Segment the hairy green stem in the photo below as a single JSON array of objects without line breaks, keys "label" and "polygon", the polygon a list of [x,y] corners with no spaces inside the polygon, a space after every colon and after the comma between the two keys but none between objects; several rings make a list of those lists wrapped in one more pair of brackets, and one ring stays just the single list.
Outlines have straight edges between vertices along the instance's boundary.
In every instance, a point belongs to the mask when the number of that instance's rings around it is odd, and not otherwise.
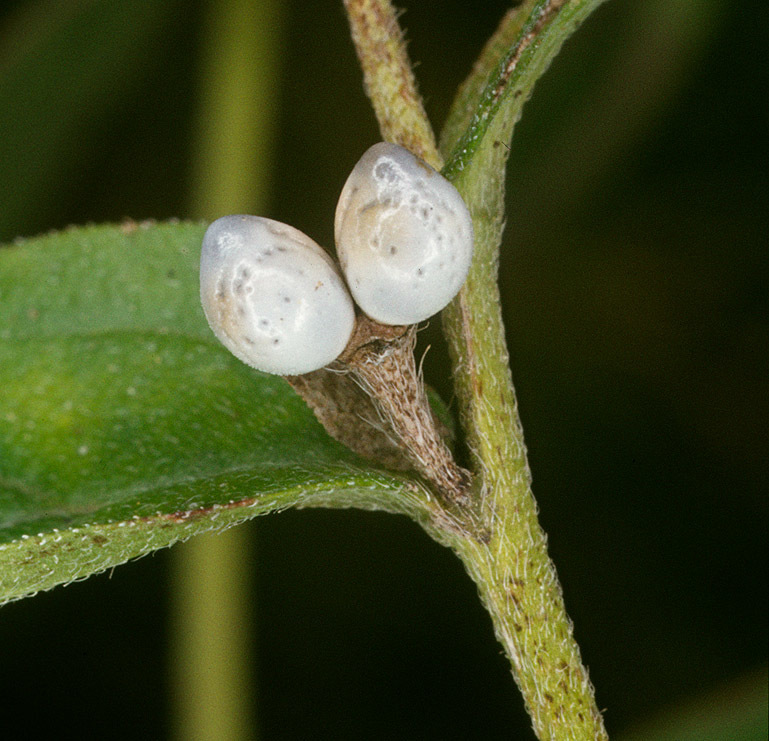
[{"label": "hairy green stem", "polygon": [[[503,223],[482,206],[471,207],[480,251],[462,294],[444,312],[444,325],[455,370],[455,386],[476,476],[476,490],[481,500],[481,519],[486,525],[490,540],[483,545],[469,540],[458,540],[453,546],[477,584],[485,605],[492,616],[497,637],[504,647],[540,739],[599,739],[607,737],[565,608],[554,565],[548,556],[546,536],[539,525],[526,454],[508,360],[497,285],[496,255],[482,248],[499,242]],[[494,185],[494,177],[485,182],[459,183],[460,191],[476,193]],[[505,147],[491,145],[478,154],[505,159]]]},{"label": "hairy green stem", "polygon": [[[507,146],[524,100],[565,39],[601,0],[529,0],[514,13],[507,14],[460,93],[443,139],[449,159],[444,171],[462,193],[473,216],[476,234],[476,252],[468,280],[456,300],[444,312],[444,326],[449,344],[462,421],[474,462],[476,503],[471,518],[479,518],[487,538],[457,537],[448,539],[479,588],[480,595],[493,620],[496,634],[506,651],[539,739],[607,739],[603,723],[563,602],[561,589],[538,519],[509,364],[497,282],[498,251],[504,222],[504,183]],[[430,149],[432,137],[422,133],[429,127],[419,101],[392,10],[387,0],[359,2],[346,2],[355,43],[384,137],[400,143],[418,138],[418,153]],[[372,73],[383,60],[378,50],[386,33],[402,53],[384,61],[385,68]],[[395,90],[406,90],[401,100],[417,102],[404,117],[388,103]],[[370,29],[379,19],[388,19],[376,34]],[[415,117],[421,123],[412,130]]]},{"label": "hairy green stem", "polygon": [[433,131],[425,112],[408,57],[402,32],[398,24],[396,11],[388,0],[343,0],[350,24],[351,34],[363,72],[366,91],[372,103],[383,139],[405,147],[437,169],[442,166],[442,160],[438,152]]}]

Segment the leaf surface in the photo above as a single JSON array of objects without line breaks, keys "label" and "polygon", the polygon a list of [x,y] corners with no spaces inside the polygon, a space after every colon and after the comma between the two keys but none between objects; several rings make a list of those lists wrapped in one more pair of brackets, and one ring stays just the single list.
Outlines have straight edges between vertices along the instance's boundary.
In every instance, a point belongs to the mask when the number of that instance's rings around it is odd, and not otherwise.
[{"label": "leaf surface", "polygon": [[408,477],[376,468],[331,439],[283,379],[254,371],[234,358],[212,337],[198,300],[198,255],[204,224],[126,225],[72,229],[0,249],[0,600],[11,600],[103,570],[195,533],[227,526],[257,515],[294,506],[357,506],[405,513],[428,520],[433,506],[426,492]]}]

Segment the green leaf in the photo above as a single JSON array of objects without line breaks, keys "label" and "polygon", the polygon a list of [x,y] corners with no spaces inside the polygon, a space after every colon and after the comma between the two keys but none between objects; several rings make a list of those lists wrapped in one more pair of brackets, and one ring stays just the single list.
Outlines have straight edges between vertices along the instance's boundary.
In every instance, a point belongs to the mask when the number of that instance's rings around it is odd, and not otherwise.
[{"label": "green leaf", "polygon": [[[449,180],[459,179],[468,168],[482,170],[475,156],[479,148],[492,142],[503,143],[509,140],[514,125],[520,117],[522,109],[537,81],[547,69],[565,41],[604,0],[526,0],[515,12],[507,14],[483,51],[475,69],[461,87],[441,136],[443,153],[447,160],[442,172]],[[496,60],[496,64],[484,87],[479,84]],[[509,43],[506,53],[499,59],[499,52]],[[506,138],[498,138],[502,131],[508,132]],[[465,128],[471,112],[473,117]]]},{"label": "green leaf", "polygon": [[426,523],[436,511],[427,494],[408,477],[376,468],[331,439],[282,378],[261,374],[240,363],[219,345],[208,328],[199,305],[197,265],[203,224],[127,225],[70,230],[0,249],[0,602],[14,599],[95,573],[199,532],[224,527],[257,515],[294,506],[357,506],[406,513]]},{"label": "green leaf", "polygon": [[471,72],[459,88],[456,95],[441,133],[440,149],[444,154],[452,151],[456,146],[461,135],[466,132],[473,120],[490,78],[519,39],[523,28],[535,4],[535,0],[527,0],[507,11],[496,30],[488,40],[474,64]]}]

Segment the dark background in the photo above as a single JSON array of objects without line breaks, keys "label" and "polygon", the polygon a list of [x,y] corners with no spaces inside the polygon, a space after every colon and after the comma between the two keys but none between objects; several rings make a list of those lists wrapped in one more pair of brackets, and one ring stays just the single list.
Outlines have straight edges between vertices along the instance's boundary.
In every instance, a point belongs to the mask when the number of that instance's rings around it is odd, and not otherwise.
[{"label": "dark background", "polygon": [[[524,110],[510,157],[508,223],[500,267],[512,365],[541,514],[572,620],[610,730],[618,732],[703,695],[729,698],[766,664],[767,244],[769,174],[765,3],[611,1],[570,40]],[[352,511],[290,512],[249,524],[256,536],[258,711],[263,739],[530,738],[529,723],[490,625],[459,562],[404,518]],[[6,3],[0,18],[0,242],[78,223],[189,216],[191,124],[196,109],[205,6],[199,2],[102,2]],[[0,609],[0,705],[7,738],[35,738],[72,728],[82,738],[165,738],[168,732],[169,556],[165,551],[96,578]],[[333,208],[348,171],[377,134],[339,2],[291,0],[283,6],[282,77],[275,173],[267,213],[331,245]],[[469,2],[410,2],[402,19],[429,115],[439,129],[457,86],[507,5]],[[436,322],[424,334],[426,378],[450,401],[444,350]],[[49,91],[33,63],[54,38],[51,63],[81,70],[68,88]]]}]

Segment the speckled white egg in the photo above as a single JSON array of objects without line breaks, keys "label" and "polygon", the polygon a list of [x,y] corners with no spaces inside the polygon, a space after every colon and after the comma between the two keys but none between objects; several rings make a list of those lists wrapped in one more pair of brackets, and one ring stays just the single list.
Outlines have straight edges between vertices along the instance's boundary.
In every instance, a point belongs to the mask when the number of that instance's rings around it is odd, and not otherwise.
[{"label": "speckled white egg", "polygon": [[339,356],[350,338],[355,320],[353,303],[334,262],[319,245],[295,228],[266,218],[244,215],[233,215],[214,220],[203,237],[200,268],[200,297],[206,318],[215,335],[240,360],[261,371],[283,375],[297,375],[322,368]]},{"label": "speckled white egg", "polygon": [[473,232],[471,216],[461,196],[451,183],[426,163],[401,146],[382,142],[370,147],[356,165],[345,184],[336,209],[335,234],[337,253],[350,290],[358,306],[374,320],[390,325],[413,324],[426,319],[444,308],[460,289],[467,276],[473,253]]}]

